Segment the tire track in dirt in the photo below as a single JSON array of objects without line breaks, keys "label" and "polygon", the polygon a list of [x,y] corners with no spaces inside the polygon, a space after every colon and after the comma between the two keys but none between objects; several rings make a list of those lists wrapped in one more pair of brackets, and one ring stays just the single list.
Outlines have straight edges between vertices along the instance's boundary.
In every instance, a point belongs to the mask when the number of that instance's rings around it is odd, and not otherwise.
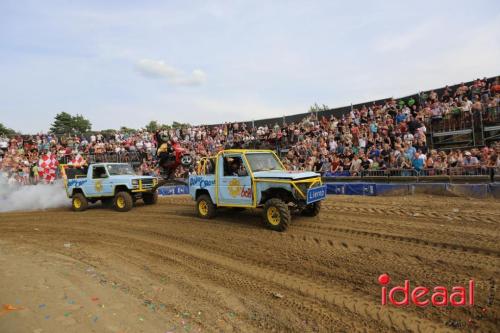
[{"label": "tire track in dirt", "polygon": [[481,222],[489,225],[494,224],[500,219],[500,215],[496,214],[468,213],[453,212],[447,213],[436,211],[434,212],[422,209],[423,210],[405,210],[398,208],[370,208],[350,206],[339,206],[330,204],[325,207],[330,211],[335,212],[353,214],[373,215],[373,214],[404,217],[434,219],[439,219],[450,220],[459,219],[477,222]]},{"label": "tire track in dirt", "polygon": [[[235,305],[224,298],[236,294],[241,307],[230,327],[209,318],[200,326],[208,331],[330,331],[334,328],[341,331],[446,331],[445,321],[449,318],[467,323],[468,318],[475,315],[474,309],[426,309],[381,307],[378,302],[379,287],[375,281],[378,274],[388,270],[396,282],[408,278],[419,285],[458,284],[471,273],[477,278],[479,301],[486,297],[483,286],[499,272],[499,250],[494,244],[496,225],[481,220],[489,214],[482,202],[453,202],[454,205],[470,205],[469,210],[479,207],[486,212],[460,231],[452,230],[453,225],[438,229],[439,219],[452,209],[448,206],[424,216],[412,217],[419,225],[408,226],[400,221],[408,218],[398,206],[407,205],[407,211],[416,212],[427,203],[432,208],[436,199],[418,197],[414,203],[398,198],[385,199],[337,198],[327,200],[319,217],[310,219],[297,216],[286,233],[275,233],[262,228],[258,211],[239,213],[221,210],[216,219],[208,221],[195,219],[194,204],[188,197],[162,198],[157,206],[138,206],[126,215],[94,207],[81,214],[60,210],[37,213],[13,213],[0,215],[0,237],[60,253],[71,254],[76,259],[107,271],[108,276],[113,277],[128,285],[138,298],[145,297],[141,292],[151,283],[160,284],[163,277],[169,276],[169,283],[179,289],[188,300],[176,306],[174,299],[170,304],[178,312],[187,304],[195,304],[211,317],[232,310]],[[495,327],[498,305],[494,303],[484,319],[476,319],[479,330],[490,331]],[[117,273],[126,271],[128,267],[144,279],[136,285]],[[76,244],[71,251],[63,250],[62,239]],[[500,205],[489,203],[493,217]],[[457,242],[464,235],[473,240],[463,244]],[[336,205],[345,206],[344,211],[335,210]],[[360,211],[349,207],[363,204]],[[285,297],[273,296],[277,291]],[[213,293],[214,288],[225,292]],[[447,241],[437,241],[441,237]]]},{"label": "tire track in dirt", "polygon": [[448,249],[461,252],[474,253],[479,253],[488,256],[500,258],[500,250],[456,244],[442,242],[438,242],[420,238],[412,237],[368,231],[349,228],[343,228],[331,226],[319,226],[306,223],[295,227],[312,229],[319,231],[327,230],[333,233],[339,233],[350,234],[375,239],[381,239],[416,244],[420,244],[440,249]]},{"label": "tire track in dirt", "polygon": [[[275,268],[268,268],[263,265],[235,260],[215,252],[201,251],[197,248],[186,246],[184,241],[179,242],[173,237],[168,237],[170,242],[153,242],[151,236],[137,237],[137,230],[120,230],[116,229],[96,231],[90,228],[79,226],[71,230],[90,236],[94,233],[102,244],[109,243],[107,238],[101,239],[104,235],[114,240],[123,239],[119,244],[127,244],[127,248],[140,252],[150,257],[157,257],[169,262],[188,267],[195,264],[197,268],[192,274],[197,272],[199,277],[209,278],[213,282],[233,285],[235,290],[246,288],[264,298],[269,298],[276,289],[286,290],[300,296],[300,300],[295,300],[289,293],[283,302],[288,307],[317,318],[329,318],[329,313],[322,307],[317,305],[316,301],[325,302],[332,306],[346,309],[351,312],[376,321],[380,321],[387,327],[399,330],[416,330],[430,332],[439,329],[439,325],[430,323],[413,315],[402,313],[396,309],[383,309],[369,300],[365,299],[359,300],[360,296],[338,291],[316,283],[310,280],[292,275],[286,271],[281,272]],[[151,252],[151,248],[161,249],[168,254],[162,255],[156,252]],[[214,266],[217,267],[217,274],[210,274]],[[319,322],[321,326],[332,325],[332,323]],[[304,296],[312,300],[308,302],[304,300]],[[221,275],[221,268],[227,272]],[[135,231],[132,237],[131,231]],[[339,325],[338,321],[335,325]]]},{"label": "tire track in dirt", "polygon": [[[153,244],[155,248],[169,249],[166,257],[156,253],[150,255],[168,259],[178,256],[177,263],[186,262],[191,263],[195,262],[199,265],[198,272],[206,272],[214,267],[223,268],[228,273],[224,274],[214,274],[212,278],[216,277],[219,282],[232,283],[237,288],[245,287],[251,289],[253,293],[258,293],[264,296],[272,296],[273,285],[313,299],[318,299],[329,303],[337,307],[343,307],[353,313],[360,314],[377,321],[381,321],[389,328],[393,327],[399,330],[415,330],[429,332],[444,328],[436,324],[430,323],[413,315],[401,313],[396,309],[385,309],[369,300],[360,300],[358,295],[353,295],[335,290],[308,280],[282,272],[257,265],[234,260],[218,253],[201,251],[199,249],[186,246],[184,242],[180,243],[168,242],[168,246],[163,242],[152,242],[150,238],[130,237],[129,232],[118,232],[114,229],[112,238],[123,237],[129,245],[131,241],[144,243],[138,249],[148,248]],[[287,297],[283,302],[288,306],[306,312],[319,318],[327,317],[328,313],[313,302],[309,303],[303,300],[297,301]],[[253,282],[252,280],[261,281],[271,285]]]}]

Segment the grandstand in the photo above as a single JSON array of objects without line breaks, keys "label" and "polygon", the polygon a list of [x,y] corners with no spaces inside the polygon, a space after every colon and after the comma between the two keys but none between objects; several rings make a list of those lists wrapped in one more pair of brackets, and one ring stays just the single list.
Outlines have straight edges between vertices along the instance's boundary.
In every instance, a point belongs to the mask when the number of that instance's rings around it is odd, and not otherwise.
[{"label": "grandstand", "polygon": [[[488,106],[484,104],[480,113],[473,117],[469,117],[463,114],[455,116],[451,114],[443,116],[440,122],[431,123],[431,116],[424,117],[424,121],[430,125],[430,130],[427,135],[430,143],[430,148],[438,148],[445,149],[479,147],[492,144],[500,139],[500,108],[497,101],[497,106]],[[479,79],[476,80],[467,82],[425,91],[402,97],[396,99],[397,103],[403,102],[407,105],[409,101],[413,100],[417,106],[425,106],[429,95],[433,91],[439,96],[443,96],[446,90],[455,92],[460,86],[472,87]],[[382,105],[388,100],[392,99],[392,97],[365,102],[352,105],[315,112],[316,118],[325,117],[332,117],[341,118],[347,115],[353,110],[360,110],[363,106],[376,105]],[[282,117],[270,118],[249,121],[245,122],[248,127],[271,126],[277,123],[282,125],[299,122],[310,115],[309,113],[301,113]],[[487,87],[498,83],[498,76],[483,79]],[[489,93],[485,90],[479,91],[480,96]]]},{"label": "grandstand", "polygon": [[[109,134],[91,133],[74,137],[59,137],[47,134],[31,135],[15,135],[9,138],[0,139],[0,170],[9,175],[26,183],[27,173],[33,178],[39,158],[47,152],[56,153],[60,163],[68,163],[77,155],[83,156],[88,162],[128,162],[144,174],[158,174],[155,155],[159,134],[179,137],[182,145],[189,149],[196,159],[226,148],[263,148],[277,150],[287,167],[293,170],[308,170],[321,172],[328,181],[425,182],[498,182],[500,166],[500,77],[492,77],[420,92],[397,99],[389,98],[338,108],[238,123],[226,123],[211,125],[186,126],[155,133],[144,131]],[[191,170],[180,170],[179,176],[185,175]]]}]

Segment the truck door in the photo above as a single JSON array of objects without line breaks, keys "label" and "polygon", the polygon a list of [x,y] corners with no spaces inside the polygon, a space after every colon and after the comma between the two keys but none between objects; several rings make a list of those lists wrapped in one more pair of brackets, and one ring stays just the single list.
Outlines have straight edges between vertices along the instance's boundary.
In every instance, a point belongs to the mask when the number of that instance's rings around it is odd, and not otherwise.
[{"label": "truck door", "polygon": [[112,185],[107,171],[105,165],[98,165],[92,167],[92,182],[88,185],[94,187],[89,189],[89,193],[93,193],[93,196],[109,196],[113,195],[113,185]]},{"label": "truck door", "polygon": [[224,155],[219,157],[218,170],[218,204],[222,205],[237,206],[252,206],[253,202],[253,195],[251,179],[248,166],[246,164],[241,154],[233,154],[229,155]]}]

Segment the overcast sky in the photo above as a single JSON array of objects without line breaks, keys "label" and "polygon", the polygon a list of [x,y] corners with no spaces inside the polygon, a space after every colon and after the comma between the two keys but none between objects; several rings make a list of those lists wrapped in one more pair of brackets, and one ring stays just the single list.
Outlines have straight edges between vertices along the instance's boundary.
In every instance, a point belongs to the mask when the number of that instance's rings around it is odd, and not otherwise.
[{"label": "overcast sky", "polygon": [[397,97],[423,90],[500,73],[500,1],[400,1],[141,1],[112,0],[58,1],[0,0],[0,122],[11,128],[25,132],[47,131],[56,113],[64,111],[89,117],[94,129],[117,128],[122,125],[137,128],[152,120],[168,123],[175,121],[197,124],[256,119],[304,112],[315,102],[336,107],[392,96]]}]

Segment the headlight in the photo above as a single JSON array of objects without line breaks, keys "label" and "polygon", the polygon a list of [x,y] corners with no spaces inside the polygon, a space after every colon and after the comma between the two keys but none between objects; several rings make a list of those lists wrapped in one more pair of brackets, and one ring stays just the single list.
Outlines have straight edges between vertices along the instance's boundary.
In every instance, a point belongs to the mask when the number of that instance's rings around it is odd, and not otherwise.
[{"label": "headlight", "polygon": [[131,182],[132,186],[134,187],[138,187],[139,183],[139,180],[137,179],[133,179]]}]

